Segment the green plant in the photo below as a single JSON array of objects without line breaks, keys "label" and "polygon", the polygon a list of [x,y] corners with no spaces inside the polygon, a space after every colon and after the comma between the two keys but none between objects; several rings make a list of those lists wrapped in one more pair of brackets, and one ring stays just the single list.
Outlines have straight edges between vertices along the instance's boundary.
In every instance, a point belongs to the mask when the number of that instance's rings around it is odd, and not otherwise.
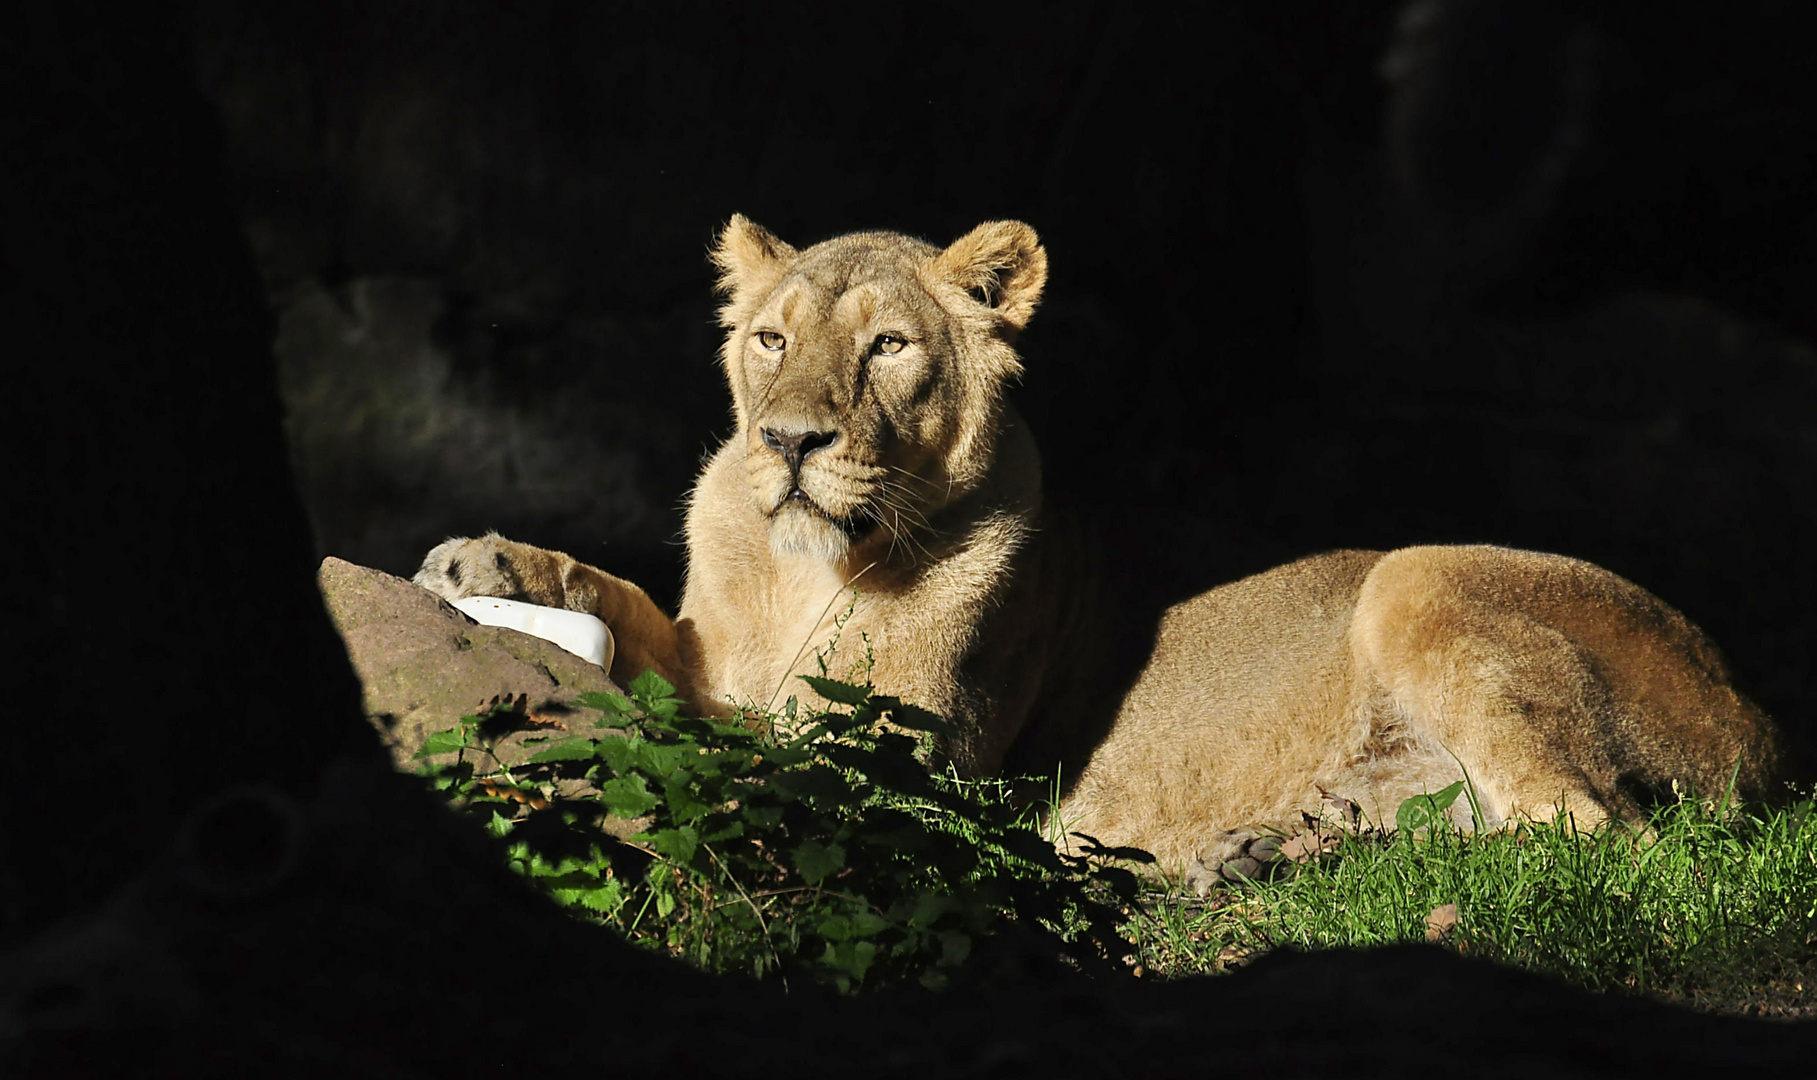
[{"label": "green plant", "polygon": [[861,685],[828,678],[802,677],[832,708],[808,711],[791,698],[780,711],[735,723],[685,717],[668,683],[648,672],[628,686],[629,696],[585,694],[578,704],[599,714],[591,730],[546,739],[524,765],[506,769],[491,751],[491,733],[508,715],[473,716],[427,740],[421,755],[457,752],[455,765],[429,771],[433,784],[505,842],[511,865],[575,913],[711,969],[765,975],[805,972],[845,990],[909,980],[940,987],[986,943],[1017,936],[1085,968],[1115,963],[1129,947],[1117,932],[1119,908],[1136,890],[1134,877],[1106,860],[1125,851],[1066,856],[1031,827],[1033,817],[1001,784],[969,782],[930,771],[917,756],[918,737],[941,730],[937,716]]}]

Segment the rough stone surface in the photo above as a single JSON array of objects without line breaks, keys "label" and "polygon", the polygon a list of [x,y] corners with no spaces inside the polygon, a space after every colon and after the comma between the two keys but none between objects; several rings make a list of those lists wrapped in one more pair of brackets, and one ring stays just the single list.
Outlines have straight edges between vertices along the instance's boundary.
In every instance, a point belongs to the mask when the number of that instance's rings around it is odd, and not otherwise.
[{"label": "rough stone surface", "polygon": [[454,727],[462,717],[483,711],[494,702],[522,699],[521,711],[547,725],[504,735],[493,749],[507,763],[521,759],[523,740],[558,733],[568,717],[586,713],[573,704],[581,693],[618,690],[602,668],[548,641],[512,629],[479,625],[440,598],[405,579],[331,557],[323,561],[317,577],[324,601],[364,689],[363,708],[401,768],[415,768],[414,755],[429,734]]}]

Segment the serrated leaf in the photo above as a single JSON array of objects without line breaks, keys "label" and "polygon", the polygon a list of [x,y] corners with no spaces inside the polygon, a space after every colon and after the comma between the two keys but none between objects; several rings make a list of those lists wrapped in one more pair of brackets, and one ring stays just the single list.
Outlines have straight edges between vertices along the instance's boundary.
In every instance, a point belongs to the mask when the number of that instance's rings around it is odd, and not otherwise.
[{"label": "serrated leaf", "polygon": [[578,695],[575,700],[576,704],[601,711],[608,717],[623,718],[631,716],[635,711],[635,706],[629,699],[620,694],[595,691],[590,691]]},{"label": "serrated leaf", "polygon": [[631,754],[627,767],[659,777],[667,777],[699,756],[696,748],[680,744],[664,744],[638,739],[628,741]]},{"label": "serrated leaf", "polygon": [[736,838],[744,835],[745,831],[743,822],[737,821],[732,821],[702,836],[702,843],[717,843],[724,840]]},{"label": "serrated leaf", "polygon": [[948,721],[937,714],[908,703],[894,702],[887,704],[885,709],[890,723],[899,728],[907,730],[943,735],[952,735],[954,730]]},{"label": "serrated leaf", "polygon": [[834,969],[849,973],[852,981],[861,982],[876,956],[877,946],[868,940],[847,940],[835,942],[829,941],[821,961]]},{"label": "serrated leaf", "polygon": [[687,770],[678,768],[663,784],[663,795],[671,817],[679,823],[690,823],[704,816],[712,809],[711,805],[698,798],[692,788],[693,775]]},{"label": "serrated leaf", "polygon": [[608,880],[598,888],[577,890],[574,899],[581,906],[609,916],[616,914],[623,907],[625,898],[622,887],[617,880]]},{"label": "serrated leaf", "polygon": [[788,749],[810,747],[829,733],[831,727],[830,723],[822,722],[812,726],[791,739],[787,745]]},{"label": "serrated leaf", "polygon": [[596,755],[608,765],[614,773],[622,775],[634,771],[637,759],[637,745],[644,741],[637,736],[633,735],[625,738],[609,737],[598,740],[595,750]]},{"label": "serrated leaf", "polygon": [[837,843],[824,844],[818,841],[810,839],[802,842],[795,851],[794,860],[797,869],[808,884],[817,885],[833,874],[844,868],[846,855],[844,847]]},{"label": "serrated leaf", "polygon": [[755,746],[759,741],[754,733],[748,729],[711,720],[694,718],[683,718],[675,721],[671,727],[678,733],[707,745],[722,744],[729,748],[741,748]]},{"label": "serrated leaf", "polygon": [[773,830],[780,823],[783,813],[783,807],[778,805],[752,806],[747,803],[742,809],[743,816],[753,827],[764,830]]},{"label": "serrated leaf", "polygon": [[970,956],[972,945],[972,938],[963,932],[951,931],[940,935],[941,949],[940,965],[951,967],[960,965]]},{"label": "serrated leaf", "polygon": [[1011,828],[997,833],[995,838],[998,844],[1004,851],[1038,866],[1057,868],[1057,859],[1054,845],[1037,833],[1025,828]]},{"label": "serrated leaf", "polygon": [[436,754],[456,752],[468,747],[470,743],[467,734],[456,729],[431,733],[413,758],[419,759]]},{"label": "serrated leaf", "polygon": [[686,864],[692,860],[699,843],[699,834],[693,826],[684,825],[679,827],[662,829],[642,834],[646,841],[655,851],[677,863]]},{"label": "serrated leaf", "polygon": [[919,786],[918,781],[926,776],[926,770],[904,753],[895,755],[875,752],[859,747],[844,745],[829,745],[825,750],[826,757],[835,764],[885,784],[896,790],[916,790]]},{"label": "serrated leaf", "polygon": [[650,702],[673,697],[676,688],[653,670],[647,670],[634,679],[626,688],[633,698],[641,702]]},{"label": "serrated leaf", "polygon": [[911,926],[924,929],[932,927],[944,914],[962,909],[962,903],[955,897],[947,893],[927,892],[918,897],[908,921]]},{"label": "serrated leaf", "polygon": [[869,938],[890,928],[888,920],[865,908],[852,911],[834,915],[823,920],[817,928],[819,935],[831,941],[844,941],[856,938]]},{"label": "serrated leaf", "polygon": [[830,702],[852,706],[863,705],[870,696],[870,687],[857,685],[839,680],[813,676],[803,675],[798,677],[805,682],[820,696]]},{"label": "serrated leaf", "polygon": [[839,772],[823,764],[816,763],[810,767],[779,774],[770,779],[772,786],[795,797],[826,800],[836,805],[846,805],[858,801],[853,788]]},{"label": "serrated leaf", "polygon": [[1412,796],[1401,803],[1396,814],[1396,829],[1408,835],[1420,829],[1429,829],[1448,822],[1448,812],[1464,788],[1464,782],[1459,780],[1433,793]]},{"label": "serrated leaf", "polygon": [[541,763],[577,760],[590,760],[596,756],[594,741],[582,738],[573,738],[548,744],[527,759],[528,763]]},{"label": "serrated leaf", "polygon": [[656,795],[650,792],[643,777],[636,775],[631,775],[613,779],[600,786],[599,802],[610,814],[627,819],[635,819],[649,812],[663,801]]}]

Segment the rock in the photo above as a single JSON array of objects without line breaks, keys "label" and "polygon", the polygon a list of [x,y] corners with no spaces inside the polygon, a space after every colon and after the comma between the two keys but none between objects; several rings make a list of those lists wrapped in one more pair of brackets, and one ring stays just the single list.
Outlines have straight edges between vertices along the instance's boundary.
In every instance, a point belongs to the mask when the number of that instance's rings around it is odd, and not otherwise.
[{"label": "rock", "polygon": [[[523,740],[561,733],[571,718],[584,718],[591,727],[591,712],[573,704],[579,695],[590,692],[620,692],[603,669],[548,641],[515,630],[478,624],[435,595],[405,579],[331,557],[323,561],[317,577],[324,601],[364,690],[363,711],[384,740],[399,768],[415,770],[414,756],[429,734],[455,727],[463,716],[481,713],[497,702],[514,702],[530,723],[499,738],[493,749],[503,764],[513,764],[529,754]],[[452,754],[431,756],[434,763],[452,760]]]}]

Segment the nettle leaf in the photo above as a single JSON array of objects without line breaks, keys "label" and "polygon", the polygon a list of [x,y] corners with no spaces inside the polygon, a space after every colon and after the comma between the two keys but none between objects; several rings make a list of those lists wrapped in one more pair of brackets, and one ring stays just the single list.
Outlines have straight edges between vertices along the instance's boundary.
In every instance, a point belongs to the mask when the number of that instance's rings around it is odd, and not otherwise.
[{"label": "nettle leaf", "polygon": [[714,843],[743,836],[745,832],[743,821],[731,821],[707,833],[701,837],[701,843]]},{"label": "nettle leaf", "polygon": [[806,882],[811,885],[818,885],[827,878],[845,867],[846,852],[843,846],[837,843],[824,844],[818,841],[810,839],[802,842],[796,850],[794,858],[796,867]]},{"label": "nettle leaf", "polygon": [[952,726],[942,717],[928,710],[894,699],[878,699],[876,703],[886,714],[890,722],[898,728],[941,735],[950,735],[954,733]]},{"label": "nettle leaf", "polygon": [[772,785],[797,797],[826,799],[837,804],[854,801],[854,790],[842,774],[827,765],[817,763],[807,768],[778,775],[771,780]]},{"label": "nettle leaf", "polygon": [[589,760],[596,756],[595,744],[593,740],[581,738],[574,738],[548,744],[527,759],[529,763],[542,763],[577,760]]},{"label": "nettle leaf", "polygon": [[419,759],[436,754],[457,752],[471,746],[467,732],[456,729],[431,733],[413,758]]},{"label": "nettle leaf", "polygon": [[610,737],[599,740],[595,748],[596,755],[601,759],[616,773],[622,775],[635,771],[638,756],[637,745],[644,741],[633,735],[625,738]]},{"label": "nettle leaf", "polygon": [[[828,942],[821,962],[832,968],[849,973],[851,982],[862,982],[876,955],[877,948],[872,942],[860,940],[854,941]],[[841,990],[849,989],[844,980],[840,980]]]},{"label": "nettle leaf", "polygon": [[600,887],[601,881],[600,875],[587,870],[571,869],[558,874],[539,873],[537,867],[533,865],[532,870],[533,875],[543,878],[543,883],[553,891],[573,891]]},{"label": "nettle leaf", "polygon": [[1025,828],[1014,828],[1002,831],[996,836],[997,843],[1004,851],[1038,866],[1058,868],[1055,846],[1037,833]]},{"label": "nettle leaf", "polygon": [[698,798],[692,788],[693,775],[687,769],[678,769],[663,784],[663,793],[671,816],[679,823],[690,823],[706,815],[713,808],[710,804]]},{"label": "nettle leaf", "polygon": [[644,778],[634,774],[616,778],[600,786],[599,803],[610,813],[621,818],[632,819],[642,816],[661,804],[662,799],[649,791]]},{"label": "nettle leaf", "polygon": [[862,706],[870,697],[870,687],[857,685],[839,680],[812,676],[803,675],[798,677],[805,682],[820,696],[830,702],[852,706]]},{"label": "nettle leaf", "polygon": [[653,671],[647,670],[632,681],[627,688],[632,698],[648,716],[665,720],[673,720],[678,716],[680,702],[674,697],[675,687]]},{"label": "nettle leaf", "polygon": [[839,942],[862,938],[870,938],[890,928],[890,921],[868,910],[861,909],[831,916],[821,922],[817,929],[820,936],[830,941]]},{"label": "nettle leaf", "polygon": [[636,713],[635,704],[620,694],[591,691],[576,696],[576,704],[601,711],[606,717],[621,718],[630,718]]},{"label": "nettle leaf", "polygon": [[760,744],[757,736],[750,730],[739,726],[724,724],[709,719],[679,718],[670,726],[678,733],[706,744],[719,744],[737,748],[754,747]]},{"label": "nettle leaf", "polygon": [[918,897],[908,921],[911,926],[919,928],[930,928],[944,915],[950,912],[962,910],[963,906],[957,898],[947,893],[927,892]]},{"label": "nettle leaf", "polygon": [[639,739],[625,740],[631,744],[629,767],[660,777],[667,777],[699,757],[698,748],[682,744],[662,744]]},{"label": "nettle leaf", "polygon": [[599,888],[576,890],[573,900],[582,906],[609,916],[614,914],[624,905],[625,899],[623,888],[616,879],[606,881]]},{"label": "nettle leaf", "polygon": [[691,861],[699,845],[699,832],[689,824],[673,828],[661,829],[641,835],[655,851],[677,863],[686,864]]},{"label": "nettle leaf", "polygon": [[753,827],[767,831],[775,829],[780,823],[785,809],[779,805],[754,806],[747,803],[742,808],[742,815]]},{"label": "nettle leaf", "polygon": [[[1098,867],[1093,875],[1108,886],[1119,897],[1134,898],[1140,890],[1140,881],[1132,871],[1119,867]],[[1148,861],[1154,861],[1154,856],[1146,852],[1142,853],[1148,856]]]},{"label": "nettle leaf", "polygon": [[830,722],[821,722],[813,725],[789,741],[787,747],[791,749],[811,747],[834,730]]},{"label": "nettle leaf", "polygon": [[632,680],[627,689],[635,699],[648,699],[653,700],[673,697],[676,688],[653,670],[647,670]]},{"label": "nettle leaf", "polygon": [[1464,788],[1464,781],[1458,780],[1436,792],[1412,796],[1401,803],[1396,814],[1396,829],[1408,834],[1421,829],[1429,829],[1449,822],[1448,812]]},{"label": "nettle leaf", "polygon": [[859,747],[832,745],[825,749],[825,756],[835,764],[898,789],[906,788],[913,790],[926,774],[925,769],[907,755],[895,756],[870,751]]}]

